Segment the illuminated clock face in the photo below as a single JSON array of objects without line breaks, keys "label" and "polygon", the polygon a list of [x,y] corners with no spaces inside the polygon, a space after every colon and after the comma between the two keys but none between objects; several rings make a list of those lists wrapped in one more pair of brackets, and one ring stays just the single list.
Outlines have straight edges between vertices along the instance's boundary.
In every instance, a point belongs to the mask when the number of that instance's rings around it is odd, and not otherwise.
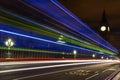
[{"label": "illuminated clock face", "polygon": [[106,29],[106,26],[101,26],[100,30],[103,31],[107,30]]}]

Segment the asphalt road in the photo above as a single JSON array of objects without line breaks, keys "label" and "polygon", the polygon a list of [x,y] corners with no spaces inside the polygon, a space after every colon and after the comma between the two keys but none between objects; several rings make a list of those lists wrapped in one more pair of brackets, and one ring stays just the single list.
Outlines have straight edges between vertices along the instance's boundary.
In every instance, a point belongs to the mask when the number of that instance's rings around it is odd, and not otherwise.
[{"label": "asphalt road", "polygon": [[[82,65],[78,65],[72,66],[74,65],[69,66],[55,67],[51,68],[37,69],[26,70],[20,71],[16,71],[10,72],[0,73],[0,80],[104,80],[111,74],[115,71],[120,68],[120,64],[116,63],[117,64],[109,63],[104,63],[100,64],[94,64],[84,65],[86,64]],[[22,64],[23,65],[18,64],[20,65],[12,65],[12,67],[17,68],[15,69],[27,67],[33,66],[32,67],[38,66],[36,67],[40,66],[43,66],[43,63],[42,65],[40,64],[32,64],[28,65]],[[14,69],[9,66],[5,65],[1,67],[7,67],[7,69]],[[1,68],[0,70],[2,71],[6,70],[5,68]],[[46,64],[49,65],[55,65],[53,64]],[[20,66],[22,67],[17,67]]]}]

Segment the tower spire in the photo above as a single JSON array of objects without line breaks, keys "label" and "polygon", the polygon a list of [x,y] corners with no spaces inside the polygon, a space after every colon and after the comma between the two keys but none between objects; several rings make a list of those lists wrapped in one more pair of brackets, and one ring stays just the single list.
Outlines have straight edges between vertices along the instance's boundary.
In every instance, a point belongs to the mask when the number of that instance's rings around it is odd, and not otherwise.
[{"label": "tower spire", "polygon": [[109,26],[108,23],[106,15],[106,12],[104,8],[102,15],[102,17],[101,24],[105,26]]}]

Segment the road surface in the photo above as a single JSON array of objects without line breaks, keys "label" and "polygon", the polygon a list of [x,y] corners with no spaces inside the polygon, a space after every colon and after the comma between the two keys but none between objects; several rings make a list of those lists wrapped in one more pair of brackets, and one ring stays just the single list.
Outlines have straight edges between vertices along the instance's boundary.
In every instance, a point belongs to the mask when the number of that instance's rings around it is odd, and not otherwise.
[{"label": "road surface", "polygon": [[[49,63],[45,63],[44,65],[44,63],[40,64],[42,63],[32,64],[24,64],[8,65],[4,65],[0,66],[0,80],[104,80],[110,75],[118,69],[120,68],[120,64],[118,63],[104,63],[88,64],[80,64],[76,63],[79,65],[68,65],[69,64],[74,64],[73,62],[69,63],[65,62],[66,63],[51,63],[53,64]],[[67,66],[55,66],[58,65],[64,65],[64,64],[66,65],[67,64]],[[50,67],[45,67],[48,66]],[[27,69],[29,70],[24,70]]]}]

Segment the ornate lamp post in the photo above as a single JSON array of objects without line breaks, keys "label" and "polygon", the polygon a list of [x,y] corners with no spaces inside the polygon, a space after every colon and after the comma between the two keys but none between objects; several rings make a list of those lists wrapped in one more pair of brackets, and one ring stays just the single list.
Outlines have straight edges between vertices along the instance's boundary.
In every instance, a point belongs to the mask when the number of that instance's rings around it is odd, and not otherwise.
[{"label": "ornate lamp post", "polygon": [[5,42],[5,44],[8,48],[7,58],[10,58],[11,57],[10,48],[14,45],[14,41],[13,40],[9,38],[9,40],[8,38]]}]

